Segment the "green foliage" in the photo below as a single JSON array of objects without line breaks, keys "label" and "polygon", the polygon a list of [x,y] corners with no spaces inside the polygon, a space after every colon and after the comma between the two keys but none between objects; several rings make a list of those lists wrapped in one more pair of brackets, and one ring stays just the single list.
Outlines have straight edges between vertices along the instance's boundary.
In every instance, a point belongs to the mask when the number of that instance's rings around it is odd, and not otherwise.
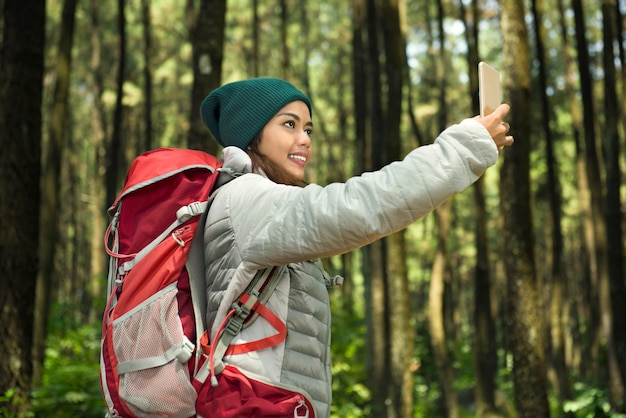
[{"label": "green foliage", "polygon": [[10,389],[7,391],[2,395],[0,395],[0,413],[3,417],[4,416],[8,415],[8,408],[5,406],[10,403],[14,396],[14,389]]},{"label": "green foliage", "polygon": [[56,306],[53,312],[50,335],[47,347],[41,386],[33,390],[33,408],[37,417],[87,417],[102,416],[106,413],[99,384],[99,366],[100,332],[99,324],[92,324],[82,325],[73,320],[72,311],[78,311],[78,307]]},{"label": "green foliage", "polygon": [[365,352],[366,332],[363,318],[356,314],[352,314],[338,306],[338,298],[333,298],[332,346],[333,402],[331,415],[335,417],[356,418],[370,416],[368,403],[370,398],[370,393],[366,386],[366,369]]},{"label": "green foliage", "polygon": [[584,418],[626,418],[626,414],[621,414],[611,413],[611,408],[608,395],[607,390],[589,385],[583,382],[579,382],[574,385],[574,389],[576,393],[576,398],[570,401],[564,403],[563,408],[565,412],[573,412],[577,417]]},{"label": "green foliage", "polygon": [[22,418],[31,417],[34,415],[31,413],[25,413],[16,415],[12,412],[10,412],[14,409],[9,407],[13,406],[14,407],[20,404],[18,402],[23,402],[19,398],[15,396],[15,390],[9,388],[4,394],[0,394],[0,417],[13,418]]}]

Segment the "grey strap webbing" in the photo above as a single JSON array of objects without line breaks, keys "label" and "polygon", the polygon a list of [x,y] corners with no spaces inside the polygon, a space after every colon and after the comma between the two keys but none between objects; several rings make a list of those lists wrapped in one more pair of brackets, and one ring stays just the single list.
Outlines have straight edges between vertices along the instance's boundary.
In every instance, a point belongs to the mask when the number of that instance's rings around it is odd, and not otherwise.
[{"label": "grey strap webbing", "polygon": [[[204,275],[205,275],[204,266],[204,227],[206,222],[207,212],[213,199],[213,195],[208,201],[207,210],[202,215],[198,223],[197,229],[191,245],[186,263],[186,267],[189,275],[189,282],[195,322],[196,336],[195,346],[200,348],[200,339],[206,327],[206,291]],[[203,351],[197,348],[196,353],[195,369],[194,372],[197,372],[197,368]]]},{"label": "grey strap webbing", "polygon": [[186,363],[192,355],[195,346],[185,337],[183,337],[183,342],[172,347],[161,355],[152,357],[144,358],[118,363],[117,368],[117,373],[120,375],[127,373],[148,369],[164,365],[175,359],[177,359],[182,364]]},{"label": "grey strap webbing", "polygon": [[[214,342],[215,346],[213,358],[214,358],[214,370],[215,374],[219,374],[225,368],[222,360],[228,348],[235,336],[239,333],[241,329],[250,324],[256,319],[256,314],[252,309],[257,302],[263,304],[267,302],[274,291],[283,274],[286,266],[282,265],[264,269],[257,272],[255,276],[244,292],[250,296],[246,303],[240,303],[240,299],[235,300],[231,307],[237,311],[228,321],[225,325],[222,333],[217,336],[217,341]],[[210,374],[210,358],[196,376],[197,381],[204,382]],[[213,387],[217,384],[215,376],[211,376]]]}]

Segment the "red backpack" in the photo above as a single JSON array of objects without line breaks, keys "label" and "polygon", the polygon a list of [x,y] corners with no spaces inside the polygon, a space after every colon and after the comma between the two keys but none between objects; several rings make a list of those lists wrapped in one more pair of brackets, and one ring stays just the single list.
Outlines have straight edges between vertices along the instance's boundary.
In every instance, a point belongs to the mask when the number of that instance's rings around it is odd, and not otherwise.
[{"label": "red backpack", "polygon": [[[101,386],[109,417],[139,417],[162,416],[183,418],[201,415],[206,418],[252,416],[291,417],[314,417],[311,401],[299,393],[250,379],[235,368],[222,363],[223,356],[268,348],[284,341],[287,327],[264,305],[281,276],[277,267],[260,271],[248,288],[239,298],[220,327],[215,341],[209,342],[205,320],[206,303],[203,255],[203,233],[205,216],[221,165],[214,156],[201,151],[169,148],[161,148],[144,153],[134,160],[128,172],[122,189],[108,211],[112,218],[105,236],[105,246],[109,255],[108,300],[103,317],[100,368]],[[261,340],[235,345],[230,342],[245,322],[253,320],[256,315],[262,316],[277,329],[277,333]],[[210,377],[211,385],[204,384]]]},{"label": "red backpack", "polygon": [[109,414],[113,416],[146,416],[154,413],[169,416],[189,417],[194,415],[197,393],[190,380],[199,359],[196,343],[203,330],[202,305],[199,297],[193,300],[190,282],[204,284],[202,259],[188,262],[193,239],[215,183],[220,165],[215,157],[201,151],[165,148],[149,151],[136,158],[129,169],[124,185],[108,212],[112,217],[105,239],[109,260],[108,302],[103,320],[101,358],[101,385]]}]

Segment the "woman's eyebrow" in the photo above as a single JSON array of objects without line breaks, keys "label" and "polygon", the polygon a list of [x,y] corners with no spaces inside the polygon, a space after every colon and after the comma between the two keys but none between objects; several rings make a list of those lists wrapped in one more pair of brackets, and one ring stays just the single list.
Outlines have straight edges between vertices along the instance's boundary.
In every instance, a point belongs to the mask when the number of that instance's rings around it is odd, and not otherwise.
[{"label": "woman's eyebrow", "polygon": [[[293,118],[297,120],[297,121],[301,121],[301,119],[297,114],[289,112],[285,112],[277,115],[278,116],[288,116]],[[306,123],[305,126],[311,126],[312,128],[313,124],[312,121],[310,121]]]}]

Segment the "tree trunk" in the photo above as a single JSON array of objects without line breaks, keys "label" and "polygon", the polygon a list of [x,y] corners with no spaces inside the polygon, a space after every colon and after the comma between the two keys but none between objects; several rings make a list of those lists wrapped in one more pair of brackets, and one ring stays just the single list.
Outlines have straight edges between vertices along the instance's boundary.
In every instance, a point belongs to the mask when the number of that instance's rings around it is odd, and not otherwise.
[{"label": "tree trunk", "polygon": [[[372,377],[377,379],[374,383],[377,406],[381,411],[380,417],[393,417],[393,408],[390,401],[390,357],[389,316],[386,267],[387,263],[387,239],[382,239],[370,245],[370,281],[372,288],[372,312],[374,328],[370,330],[375,348],[373,362],[376,373]],[[381,77],[379,27],[379,11],[376,4],[377,0],[367,0],[367,66],[368,116],[370,152],[369,160],[371,164],[366,170],[376,170],[381,168],[387,160],[386,153],[386,145],[383,140],[385,119],[383,108]]]},{"label": "tree trunk", "polygon": [[454,388],[454,375],[451,361],[449,357],[444,318],[444,298],[446,266],[446,244],[449,231],[451,213],[450,202],[445,202],[435,210],[437,222],[437,231],[438,243],[430,279],[428,311],[428,321],[432,347],[441,387],[443,406],[443,416],[447,418],[456,418],[459,414]]},{"label": "tree trunk", "polygon": [[626,63],[625,40],[624,36],[625,32],[624,21],[624,16],[621,11],[620,6],[620,0],[615,0],[613,8],[615,12],[616,30],[615,36],[617,41],[621,71],[620,75],[622,88],[621,92],[622,100],[620,105],[622,126],[622,131],[625,136],[626,134],[626,104],[623,103],[626,99]]},{"label": "tree trunk", "polygon": [[[367,111],[365,103],[366,98],[365,91],[367,81],[362,70],[365,66],[366,60],[365,49],[365,40],[363,39],[364,27],[364,4],[365,0],[354,0],[352,7],[352,71],[354,118],[354,123],[356,170],[358,172],[364,172],[369,165],[367,161],[366,152],[367,144],[366,135],[367,129],[366,125]],[[369,258],[366,254],[370,250],[366,247],[362,249],[364,272]],[[367,346],[370,346],[368,334],[368,342]],[[366,301],[370,299],[366,296]]]},{"label": "tree trunk", "polygon": [[3,5],[3,33],[0,48],[0,140],[0,222],[0,303],[1,309],[0,347],[0,397],[12,392],[10,402],[0,402],[0,408],[11,416],[24,416],[30,409],[29,397],[32,387],[32,356],[34,304],[38,263],[37,251],[40,204],[41,143],[42,115],[41,111],[44,64],[45,17],[45,2],[34,0],[6,1]]},{"label": "tree trunk", "polygon": [[[572,131],[570,136],[573,138],[576,155],[575,167],[581,217],[583,226],[581,241],[586,253],[581,262],[583,270],[578,284],[582,287],[579,292],[574,286],[570,286],[570,301],[575,305],[577,321],[586,324],[588,329],[585,336],[581,335],[579,340],[573,339],[572,348],[579,353],[570,353],[571,361],[575,357],[580,358],[585,364],[572,363],[568,365],[585,377],[595,376],[598,366],[596,361],[584,361],[588,359],[598,358],[595,354],[598,350],[597,339],[593,337],[597,328],[598,319],[597,296],[595,287],[591,287],[591,265],[595,265],[595,248],[593,237],[588,194],[589,190],[586,174],[586,166],[581,143],[581,133],[583,129],[581,111],[577,97],[577,92],[574,60],[569,51],[568,28],[566,23],[565,8],[562,0],[558,0],[559,24],[566,69],[565,76],[572,118]],[[573,337],[578,336],[577,331]]]},{"label": "tree trunk", "polygon": [[[494,316],[492,311],[491,284],[491,273],[488,254],[487,217],[484,187],[485,180],[482,176],[473,187],[476,212],[475,233],[476,257],[476,263],[474,271],[474,339],[473,343],[474,361],[476,369],[476,385],[475,389],[476,409],[477,417],[487,417],[496,413],[495,399],[497,366],[497,353],[496,330]],[[467,59],[470,79],[469,87],[473,114],[479,114],[478,75],[477,71],[479,59],[478,17],[480,14],[477,1],[473,0],[471,4],[471,14],[466,11],[463,1],[459,1],[461,17],[465,27],[466,40],[468,47]]]},{"label": "tree trunk", "polygon": [[49,312],[51,301],[51,291],[55,268],[54,264],[56,249],[59,239],[59,218],[61,183],[61,164],[64,160],[64,152],[67,134],[68,102],[70,79],[72,64],[72,52],[77,0],[64,0],[62,12],[61,30],[56,57],[54,92],[49,121],[48,142],[44,152],[44,162],[42,169],[41,185],[42,189],[42,201],[39,236],[39,258],[40,262],[38,275],[35,308],[35,314],[33,350],[33,385],[38,385],[41,375],[43,364]]},{"label": "tree trunk", "polygon": [[259,57],[260,33],[260,23],[258,7],[258,0],[252,0],[253,21],[252,26],[252,37],[253,49],[252,58],[253,72],[252,70],[253,77],[259,77],[260,73],[259,65],[260,61]]},{"label": "tree trunk", "polygon": [[143,50],[144,66],[143,72],[144,76],[144,133],[145,137],[143,147],[143,152],[152,149],[153,145],[152,109],[152,58],[152,29],[150,0],[141,0],[141,4],[143,28],[143,36],[144,46]]},{"label": "tree trunk", "polygon": [[[380,143],[382,130],[382,107],[379,58],[377,13],[374,0],[354,0],[354,32],[355,58],[360,61],[355,61],[355,89],[354,93],[357,122],[356,129],[358,147],[362,171],[368,171],[380,168],[384,160],[383,150],[385,146]],[[389,342],[385,269],[385,239],[373,243],[362,250],[364,254],[363,271],[365,282],[366,314],[368,350],[366,359],[368,378],[367,385],[371,393],[372,415],[383,418],[389,416]]]},{"label": "tree trunk", "polygon": [[411,312],[406,261],[405,240],[404,233],[401,231],[386,238],[387,293],[389,312],[389,330],[387,338],[389,339],[389,351],[390,375],[389,379],[391,406],[390,417],[403,418],[409,418],[413,416],[413,378],[410,365],[413,359],[414,337],[413,328],[411,324]]},{"label": "tree trunk", "polygon": [[106,183],[106,192],[107,202],[112,204],[118,192],[120,175],[122,169],[122,165],[124,149],[123,130],[123,85],[125,81],[126,41],[126,31],[125,0],[117,0],[118,12],[118,39],[117,91],[114,115],[112,136],[107,148]]},{"label": "tree trunk", "polygon": [[[75,323],[84,324],[92,324],[94,306],[100,306],[105,301],[101,294],[95,294],[91,292],[93,279],[91,275],[92,253],[86,249],[90,248],[93,224],[97,223],[92,216],[90,199],[83,197],[92,192],[90,178],[86,173],[92,173],[91,168],[93,161],[89,157],[93,148],[91,141],[86,141],[76,135],[68,135],[64,168],[67,172],[68,181],[63,180],[62,199],[62,213],[68,212],[69,218],[67,224],[63,229],[72,235],[71,244],[71,257],[64,257],[66,267],[59,270],[64,273],[70,272],[70,278],[65,301],[57,297],[54,301],[58,302],[78,305],[74,312]],[[63,281],[58,279],[60,275],[58,269],[55,274],[56,282]],[[94,298],[102,303],[95,305]],[[69,132],[75,132],[71,128]],[[74,126],[74,121],[70,124]],[[64,207],[68,207],[67,211]]]},{"label": "tree trunk", "polygon": [[619,59],[621,70],[619,76],[621,80],[622,90],[621,94],[622,98],[620,108],[622,116],[622,131],[626,136],[626,105],[624,105],[624,100],[626,100],[626,54],[624,46],[625,39],[624,38],[624,16],[620,7],[620,0],[614,0],[612,8],[613,8],[615,21],[615,38],[617,41],[617,49],[619,52]]},{"label": "tree trunk", "polygon": [[280,61],[281,75],[284,80],[288,79],[288,74],[290,67],[290,61],[288,39],[289,39],[287,31],[289,15],[288,10],[287,0],[279,0],[280,16],[280,27],[281,49]]},{"label": "tree trunk", "polygon": [[608,0],[603,0],[602,4],[604,44],[603,53],[604,85],[604,118],[605,122],[604,133],[605,174],[606,182],[606,209],[605,218],[607,234],[607,248],[608,268],[611,309],[611,332],[610,336],[613,340],[615,355],[609,367],[615,367],[621,378],[619,383],[620,387],[615,389],[616,402],[612,403],[617,412],[626,412],[626,403],[624,399],[626,379],[626,303],[626,292],[623,269],[624,263],[624,247],[622,229],[622,215],[620,197],[621,178],[620,161],[620,136],[619,132],[620,102],[623,107],[624,98],[619,102],[617,94],[617,80],[613,47],[616,39],[615,4]]},{"label": "tree trunk", "polygon": [[[413,358],[414,337],[410,323],[411,316],[404,231],[400,231],[386,238],[387,289],[390,320],[390,328],[389,333],[391,374],[390,396],[392,403],[393,417],[402,418],[409,418],[413,416],[413,379],[410,365]],[[390,157],[386,163],[402,158],[402,146],[400,132],[402,109],[403,89],[406,71],[405,41],[400,22],[403,5],[402,0],[385,0],[383,7],[383,32],[385,48],[385,71],[387,83],[387,106],[385,114],[386,147]]]},{"label": "tree trunk", "polygon": [[[90,277],[92,281],[91,290],[92,298],[103,298],[102,286],[103,280],[106,275],[106,255],[102,247],[102,240],[105,230],[104,223],[106,219],[107,205],[113,202],[106,202],[106,185],[104,181],[106,148],[105,143],[107,136],[107,124],[102,97],[104,91],[101,61],[101,43],[99,16],[99,0],[91,0],[90,18],[91,22],[91,46],[92,50],[90,66],[91,70],[94,96],[91,121],[94,151],[93,160],[93,174],[90,178],[90,199],[92,223],[91,240],[91,272]],[[102,313],[92,307],[89,317],[90,323]]]},{"label": "tree trunk", "polygon": [[497,352],[496,329],[494,315],[492,311],[491,284],[491,271],[488,258],[487,217],[485,205],[484,178],[480,178],[474,186],[474,201],[476,205],[476,234],[475,241],[477,249],[476,264],[474,271],[474,359],[476,370],[476,409],[478,417],[487,417],[496,413],[497,409],[495,400],[497,368],[498,364]]},{"label": "tree trunk", "polygon": [[200,119],[200,106],[205,97],[212,91],[220,86],[221,82],[226,5],[226,0],[202,0],[200,4],[200,8],[191,31],[191,35],[193,54],[193,70],[194,78],[191,97],[191,111],[189,119],[188,147],[194,149],[201,149],[214,154],[218,154],[219,146],[216,141],[211,140],[211,135]]},{"label": "tree trunk", "polygon": [[587,42],[585,35],[584,13],[581,0],[573,0],[572,5],[574,10],[581,91],[583,102],[583,113],[586,172],[589,185],[593,239],[595,246],[595,265],[592,265],[592,279],[598,290],[598,305],[600,309],[600,324],[601,334],[604,340],[607,360],[608,386],[611,405],[616,408],[623,399],[624,393],[624,386],[622,381],[613,332],[613,322],[611,305],[611,286],[608,267],[607,230],[605,222],[605,205],[603,199],[603,186],[600,171],[600,161],[595,127],[596,117],[594,106],[593,86]]},{"label": "tree trunk", "polygon": [[533,227],[531,213],[530,169],[529,165],[530,153],[529,133],[530,119],[530,55],[524,18],[525,14],[524,5],[516,0],[501,0],[501,27],[503,35],[503,68],[505,92],[512,107],[511,120],[512,132],[518,139],[513,147],[506,149],[500,175],[500,204],[503,221],[502,233],[504,237],[503,254],[507,283],[507,305],[504,327],[508,346],[513,356],[513,377],[516,406],[520,418],[541,418],[550,416],[546,383],[544,331],[542,309],[533,251]]},{"label": "tree trunk", "polygon": [[[551,127],[552,114],[547,91],[548,73],[544,45],[545,31],[541,23],[544,18],[544,4],[542,0],[532,0],[531,5],[535,26],[535,43],[539,65],[539,75],[538,79],[541,110],[541,121],[542,131],[545,136],[547,176],[550,216],[551,250],[547,270],[551,272],[545,286],[550,286],[549,311],[549,319],[551,358],[551,364],[554,368],[559,399],[562,407],[565,401],[570,400],[572,396],[572,389],[569,377],[569,371],[565,362],[565,342],[566,316],[569,311],[569,304],[565,297],[563,271],[562,273],[563,237],[561,223],[562,206],[561,201],[561,189],[558,176],[558,166],[554,150],[554,137]],[[567,412],[566,417],[573,417],[573,412]]]},{"label": "tree trunk", "polygon": [[370,126],[369,133],[370,131],[371,154],[370,158],[371,166],[366,168],[368,170],[377,170],[383,167],[388,160],[387,148],[382,140],[387,134],[385,125],[387,117],[384,109],[382,95],[383,94],[380,57],[382,53],[382,44],[379,36],[380,33],[378,0],[366,0],[367,8],[366,16],[367,34],[367,64],[365,68],[367,73],[367,90],[370,96],[367,98],[368,110],[368,115],[367,120]]},{"label": "tree trunk", "polygon": [[[311,50],[309,14],[306,2],[299,3],[300,13],[300,21],[302,33],[301,35],[302,49],[302,76],[304,92],[309,98],[311,95],[309,65],[310,54]],[[344,83],[340,82],[338,88],[343,91],[344,88]],[[341,128],[345,128],[346,122],[344,121],[340,122]],[[342,69],[344,60],[340,60],[339,66],[340,64]],[[340,111],[345,112],[344,108],[340,104]],[[341,138],[345,138],[345,136],[340,136]],[[338,96],[343,98],[343,95]]]},{"label": "tree trunk", "polygon": [[365,278],[364,283],[365,287],[367,335],[367,372],[368,380],[367,385],[371,393],[372,416],[384,418],[389,416],[388,408],[389,400],[389,365],[388,361],[389,341],[389,324],[386,306],[385,263],[383,258],[385,240],[379,240],[368,246],[364,252],[368,260],[365,264],[363,273]]},{"label": "tree trunk", "polygon": [[[451,219],[451,202],[446,202],[435,210],[437,226],[437,250],[432,268],[429,293],[429,328],[431,335],[431,341],[441,387],[444,411],[444,416],[448,418],[455,418],[459,415],[458,404],[454,390],[454,374],[448,351],[448,338],[446,325],[446,293],[450,291],[450,287],[446,285],[446,277],[448,270],[447,237],[450,229]],[[447,91],[447,83],[446,70],[448,59],[445,43],[444,18],[445,13],[442,0],[436,0],[439,50],[436,59],[438,100],[437,117],[438,131],[444,130],[448,124],[446,95]]]}]

